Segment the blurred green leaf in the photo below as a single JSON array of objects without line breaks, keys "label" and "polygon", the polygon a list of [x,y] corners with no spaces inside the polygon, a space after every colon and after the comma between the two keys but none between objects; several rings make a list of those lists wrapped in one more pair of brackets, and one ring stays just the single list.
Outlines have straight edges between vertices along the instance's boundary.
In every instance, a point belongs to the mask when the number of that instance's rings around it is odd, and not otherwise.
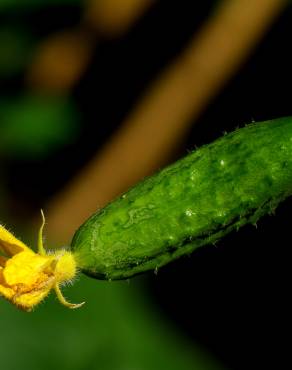
[{"label": "blurred green leaf", "polygon": [[34,41],[32,37],[29,33],[27,29],[23,28],[15,27],[10,27],[6,26],[0,28],[0,77],[9,77],[14,74],[20,71],[27,63],[30,59],[33,50],[35,45]]},{"label": "blurred green leaf", "polygon": [[2,100],[0,103],[0,148],[2,154],[17,157],[47,156],[51,152],[63,145],[69,143],[77,137],[79,130],[79,125],[78,112],[73,102],[66,98],[56,97],[44,97],[32,95],[13,100]]},{"label": "blurred green leaf", "polygon": [[7,302],[0,301],[1,319],[1,331],[0,346],[1,368],[8,370],[28,369],[33,370],[49,370],[53,369],[74,370],[219,370],[219,365],[187,340],[170,325],[147,302],[143,294],[143,289],[134,283],[118,282],[109,283],[82,277],[76,285],[67,290],[71,301],[87,301],[86,305],[77,310],[69,310],[59,305],[53,296],[34,312],[29,314],[21,312]]}]

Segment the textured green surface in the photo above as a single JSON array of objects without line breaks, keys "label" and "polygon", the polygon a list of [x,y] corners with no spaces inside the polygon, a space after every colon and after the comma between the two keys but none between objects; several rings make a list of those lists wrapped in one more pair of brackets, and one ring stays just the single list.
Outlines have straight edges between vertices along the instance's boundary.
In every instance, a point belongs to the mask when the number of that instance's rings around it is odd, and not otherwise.
[{"label": "textured green surface", "polygon": [[284,118],[246,126],[231,133],[199,149],[153,176],[140,183],[88,219],[79,229],[74,236],[71,247],[74,252],[79,266],[85,273],[101,279],[123,279],[151,269],[156,269],[183,255],[189,254],[198,247],[214,242],[229,232],[247,223],[255,223],[263,214],[273,211],[280,201],[292,194],[292,118]]}]

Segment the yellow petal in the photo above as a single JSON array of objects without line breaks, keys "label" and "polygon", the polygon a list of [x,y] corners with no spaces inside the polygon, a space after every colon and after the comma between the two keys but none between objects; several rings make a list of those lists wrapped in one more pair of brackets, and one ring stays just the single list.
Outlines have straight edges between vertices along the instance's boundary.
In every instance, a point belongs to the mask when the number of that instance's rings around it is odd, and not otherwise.
[{"label": "yellow petal", "polygon": [[3,274],[5,280],[8,285],[12,285],[21,284],[29,286],[32,286],[39,282],[46,280],[48,278],[48,274],[44,273],[46,268],[52,262],[52,258],[48,256],[40,256],[30,251],[25,251],[17,254],[7,261]]},{"label": "yellow petal", "polygon": [[1,252],[9,256],[11,256],[24,250],[30,250],[26,245],[19,240],[11,233],[7,230],[1,225],[0,226],[0,254]]},{"label": "yellow petal", "polygon": [[14,294],[15,293],[13,289],[6,284],[3,276],[3,272],[1,268],[0,273],[0,294],[4,296],[6,299],[10,300]]},{"label": "yellow petal", "polygon": [[31,311],[32,308],[43,300],[49,293],[52,288],[52,284],[50,283],[42,288],[34,291],[34,290],[28,293],[16,295],[14,295],[12,302],[15,304],[19,307],[27,311]]},{"label": "yellow petal", "polygon": [[71,252],[61,250],[49,255],[43,247],[42,232],[45,222],[44,216],[42,211],[42,224],[39,232],[38,245],[38,253],[36,253],[15,237],[8,231],[4,227],[0,225],[0,294],[19,307],[25,310],[29,311],[49,294],[50,290],[54,289],[60,302],[67,307],[72,308],[80,307],[83,304],[71,304],[63,297],[59,285],[63,282],[69,281],[73,279],[76,273],[76,265],[75,260]]}]

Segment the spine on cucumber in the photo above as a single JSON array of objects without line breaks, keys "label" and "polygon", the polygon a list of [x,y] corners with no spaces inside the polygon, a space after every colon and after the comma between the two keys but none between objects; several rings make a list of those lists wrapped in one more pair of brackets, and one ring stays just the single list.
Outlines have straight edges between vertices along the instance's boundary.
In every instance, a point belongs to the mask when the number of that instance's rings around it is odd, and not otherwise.
[{"label": "spine on cucumber", "polygon": [[72,241],[71,247],[79,267],[85,274],[101,279],[123,279],[148,270],[154,270],[184,255],[188,255],[197,248],[206,244],[213,243],[229,232],[247,223],[256,223],[261,216],[274,210],[279,203],[292,194],[292,117],[288,117],[249,125],[224,136],[212,143],[202,147],[172,165],[167,167],[155,175],[146,179],[93,215],[77,230]]}]

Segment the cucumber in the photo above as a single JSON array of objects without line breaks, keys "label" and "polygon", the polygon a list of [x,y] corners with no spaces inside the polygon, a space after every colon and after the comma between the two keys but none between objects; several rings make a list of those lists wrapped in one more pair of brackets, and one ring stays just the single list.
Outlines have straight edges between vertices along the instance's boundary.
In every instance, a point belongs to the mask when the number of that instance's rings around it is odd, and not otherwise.
[{"label": "cucumber", "polygon": [[188,255],[197,248],[216,241],[231,231],[249,223],[255,224],[262,215],[273,212],[279,203],[292,194],[292,116],[248,125],[222,137],[211,144],[202,147],[151,177],[147,178],[94,214],[78,229],[73,238],[71,246],[78,267],[86,274],[96,278],[109,280],[128,278],[148,270],[156,270],[162,266],[184,255]]}]

